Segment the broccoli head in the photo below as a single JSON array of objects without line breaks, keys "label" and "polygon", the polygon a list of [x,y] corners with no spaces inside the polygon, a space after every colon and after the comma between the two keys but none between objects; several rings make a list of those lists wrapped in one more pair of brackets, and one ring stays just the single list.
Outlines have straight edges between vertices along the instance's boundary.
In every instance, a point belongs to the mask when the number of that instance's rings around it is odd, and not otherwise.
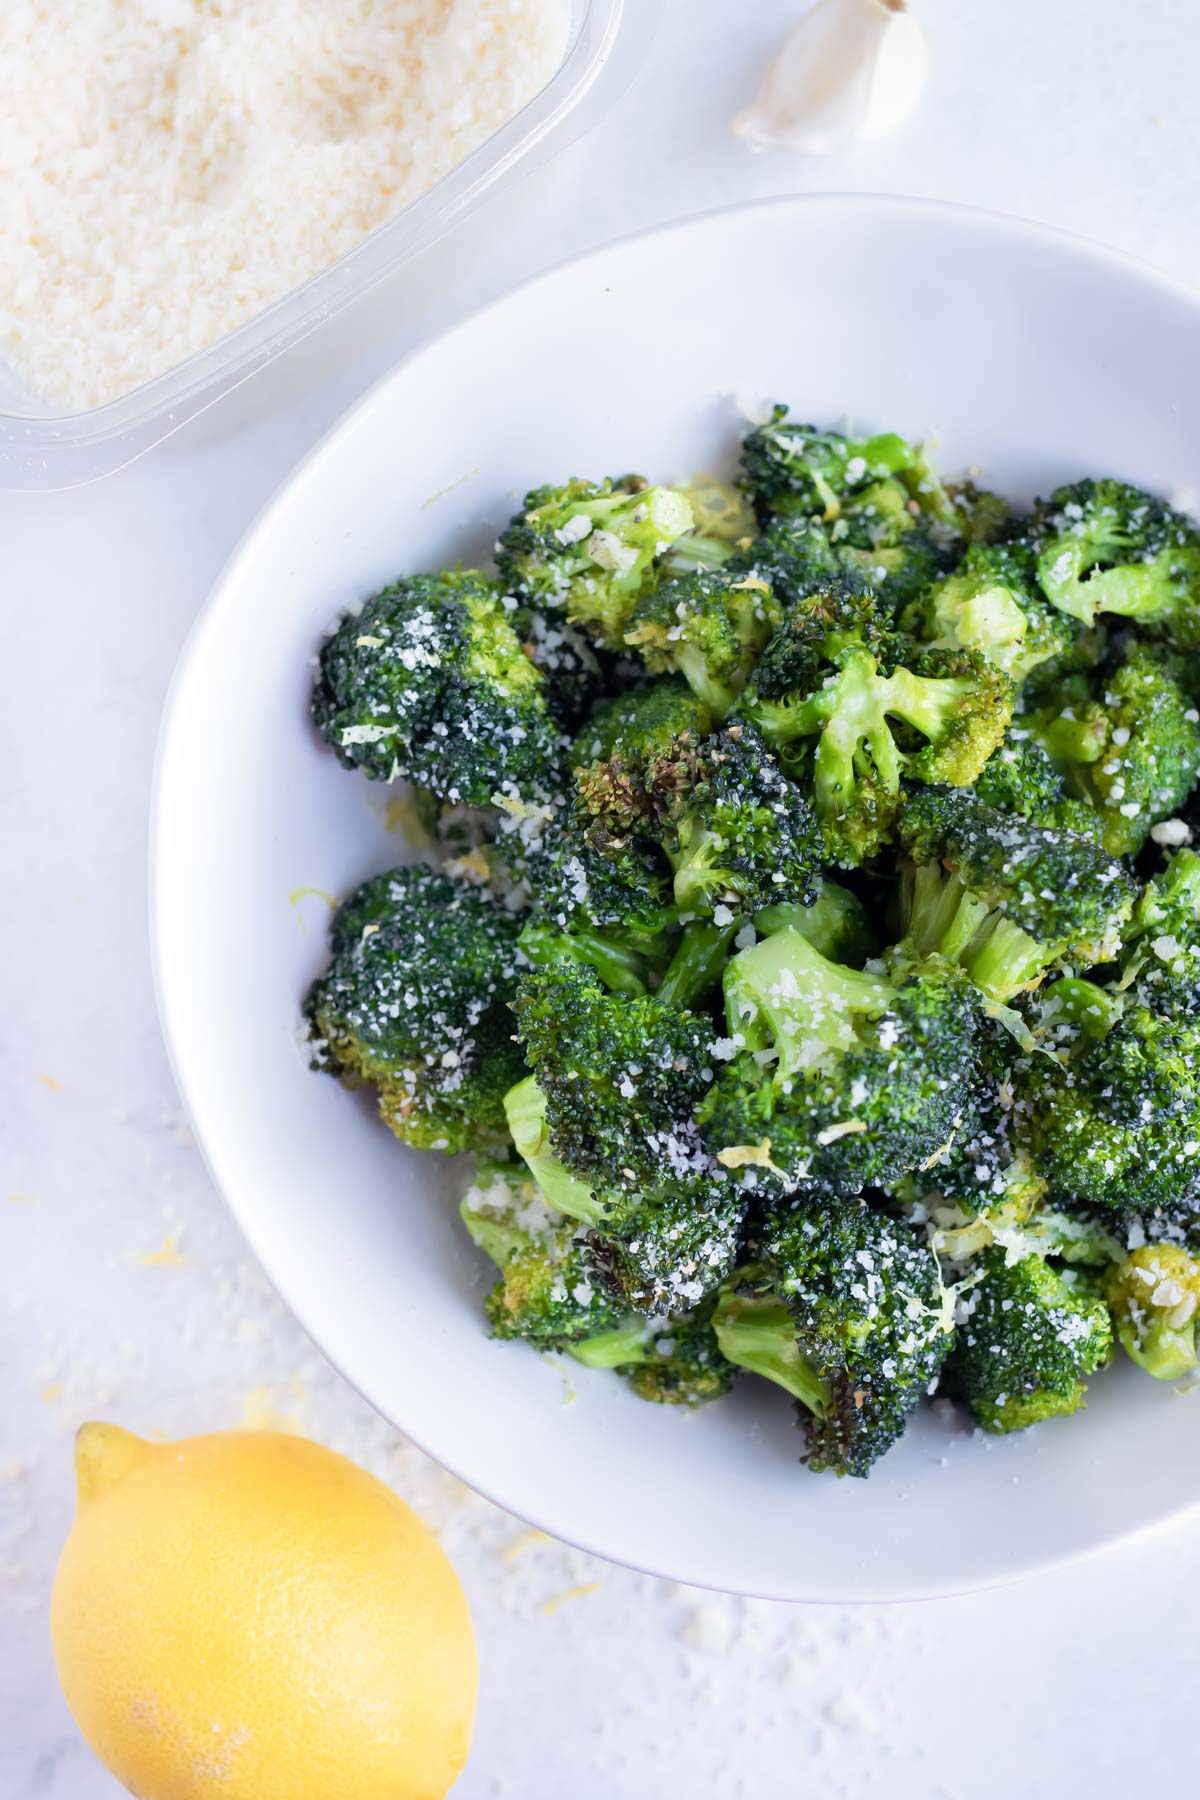
[{"label": "broccoli head", "polygon": [[759,732],[746,721],[736,721],[698,743],[689,736],[677,741],[670,753],[647,762],[642,778],[656,816],[656,832],[674,871],[673,896],[681,912],[712,913],[717,923],[730,924],[735,913],[758,910],[774,900],[804,903],[811,897],[813,876],[821,855],[821,836],[811,806],[782,772]]},{"label": "broccoli head", "polygon": [[1107,1306],[1086,1281],[1071,1271],[1059,1272],[1037,1255],[1010,1261],[1004,1249],[986,1250],[981,1262],[981,1279],[959,1303],[957,1339],[947,1369],[947,1387],[966,1403],[978,1424],[991,1433],[1009,1433],[1050,1417],[1074,1412],[1085,1403],[1085,1380],[1109,1363],[1114,1343]]},{"label": "broccoli head", "polygon": [[731,1388],[737,1369],[723,1356],[712,1324],[716,1300],[714,1295],[692,1310],[648,1323],[645,1319],[635,1319],[571,1345],[570,1354],[587,1367],[615,1369],[625,1375],[640,1398],[659,1403],[694,1406],[722,1396]]},{"label": "broccoli head", "polygon": [[649,669],[656,674],[678,672],[716,720],[729,712],[780,618],[780,607],[769,584],[752,572],[729,571],[728,565],[717,571],[700,571],[663,582],[640,600],[628,618],[623,641],[639,652]]},{"label": "broccoli head", "polygon": [[888,835],[900,805],[902,777],[961,785],[972,783],[1001,739],[1012,713],[1013,684],[976,651],[931,649],[881,629],[871,592],[842,579],[804,597],[790,609],[763,656],[744,698],[743,711],[768,739],[806,770],[831,858],[851,867],[873,854]]},{"label": "broccoli head", "polygon": [[1133,1361],[1157,1379],[1177,1380],[1200,1366],[1200,1351],[1196,1342],[1197,1307],[1200,1302],[1200,1262],[1182,1246],[1165,1243],[1136,1247],[1109,1276],[1106,1293],[1119,1341]]},{"label": "broccoli head", "polygon": [[730,959],[724,980],[729,1037],[713,1049],[722,1066],[698,1113],[709,1145],[724,1167],[751,1170],[759,1182],[853,1196],[865,1187],[888,1187],[938,1153],[953,1133],[963,1108],[980,1014],[978,999],[958,969],[936,958],[894,982],[832,963],[790,927],[775,933]]},{"label": "broccoli head", "polygon": [[847,497],[914,465],[913,448],[894,433],[865,438],[849,437],[788,419],[787,406],[775,405],[771,418],[748,434],[742,446],[743,481],[763,520],[773,514],[830,521],[838,519]]},{"label": "broccoli head", "polygon": [[656,1189],[646,1186],[636,1196],[611,1196],[607,1217],[588,1234],[591,1265],[604,1289],[629,1311],[648,1314],[687,1309],[712,1293],[738,1262],[746,1214],[746,1197],[739,1184],[720,1170],[671,1180]]},{"label": "broccoli head", "polygon": [[955,570],[929,588],[908,606],[900,622],[915,638],[939,648],[976,650],[1020,684],[1034,668],[1049,662],[1070,663],[1085,629],[1077,621],[1048,603],[1036,585],[1035,556],[1027,544],[1014,542],[972,545]]},{"label": "broccoli head", "polygon": [[575,738],[568,761],[576,769],[621,758],[621,767],[669,752],[677,739],[687,735],[697,739],[708,734],[713,722],[711,712],[678,677],[666,677],[622,693],[601,705]]},{"label": "broccoli head", "polygon": [[1173,816],[1186,800],[1200,772],[1200,714],[1193,700],[1194,679],[1183,658],[1158,645],[1132,642],[1116,668],[1103,670],[1091,682],[1073,681],[1057,704],[1042,705],[1028,720],[1051,757],[1065,770],[1076,794],[1088,802],[1100,819],[1104,846],[1116,855],[1134,855],[1143,847],[1154,825]]},{"label": "broccoli head", "polygon": [[612,831],[606,818],[592,815],[577,794],[547,820],[538,844],[529,852],[526,876],[535,901],[520,938],[521,949],[531,963],[546,964],[567,956],[593,967],[611,989],[634,994],[645,991],[650,966],[656,961],[665,962],[677,931],[677,917],[671,896],[671,870],[651,841]]},{"label": "broccoli head", "polygon": [[659,560],[675,541],[691,530],[694,518],[686,496],[671,489],[573,479],[561,487],[546,486],[527,493],[522,510],[497,541],[497,562],[504,590],[518,601],[560,612],[607,648],[620,652],[630,612],[657,580]]},{"label": "broccoli head", "polygon": [[501,1339],[524,1339],[543,1349],[556,1349],[616,1326],[621,1316],[610,1300],[592,1283],[584,1246],[576,1226],[553,1210],[528,1174],[517,1165],[482,1161],[460,1205],[460,1214],[471,1238],[500,1269],[500,1276],[484,1306],[494,1336]]},{"label": "broccoli head", "polygon": [[905,884],[906,925],[902,948],[919,958],[935,952],[960,964],[983,993],[1000,1002],[1040,980],[1051,966],[1067,955],[1086,964],[1107,961],[1117,954],[1136,891],[1123,867],[1094,842],[1064,830],[1041,826],[982,806],[972,793],[927,787],[910,793],[898,823],[898,837],[917,867]]},{"label": "broccoli head", "polygon": [[[777,1356],[790,1388],[807,1410],[808,1464],[812,1470],[864,1476],[901,1435],[910,1412],[935,1386],[953,1340],[953,1314],[935,1256],[919,1236],[887,1215],[853,1200],[831,1204],[783,1203],[765,1218],[757,1248],[757,1260],[770,1292],[785,1303],[798,1364],[781,1344]],[[725,1355],[736,1362],[737,1337],[717,1326]],[[766,1351],[759,1319],[759,1356]],[[745,1322],[734,1313],[730,1323],[736,1328]]]},{"label": "broccoli head", "polygon": [[511,1005],[517,986],[519,919],[476,885],[426,868],[408,867],[368,880],[340,906],[331,928],[331,965],[310,990],[304,1006],[314,1064],[352,1085],[367,1084],[377,1089],[382,1118],[399,1137],[419,1148],[457,1152],[504,1130],[503,1094],[524,1072],[523,1058],[513,1041]]},{"label": "broccoli head", "polygon": [[543,677],[545,702],[557,726],[569,732],[579,726],[603,692],[608,674],[603,652],[598,652],[588,637],[559,614],[526,604],[514,607],[510,616],[525,655]]},{"label": "broccoli head", "polygon": [[1086,801],[1069,794],[1064,777],[1030,727],[1022,722],[1010,726],[1001,745],[994,751],[972,787],[977,801],[1001,813],[1014,813],[1037,825],[1058,828],[1099,841],[1104,831],[1103,817]]},{"label": "broccoli head", "polygon": [[1036,507],[1032,529],[1039,583],[1049,600],[1062,611],[1090,625],[1099,614],[1114,614],[1161,633],[1181,648],[1194,649],[1200,642],[1200,539],[1188,519],[1138,488],[1112,479],[1086,480],[1059,488]]},{"label": "broccoli head", "polygon": [[1061,1068],[1047,1058],[1036,1057],[1023,1078],[1023,1104],[1030,1109],[1039,1163],[1053,1194],[1122,1215],[1160,1208],[1169,1215],[1193,1212],[1200,1197],[1200,1019],[1160,1016],[1136,1002],[1121,1013],[1099,1037],[1082,1030],[1071,1054]]},{"label": "broccoli head", "polygon": [[700,1016],[661,1004],[654,996],[630,997],[608,993],[592,970],[566,961],[530,971],[521,978],[515,1005],[518,1031],[545,1099],[549,1141],[569,1171],[599,1189],[636,1193],[670,1179],[683,1183],[710,1172],[694,1113],[711,1080],[712,1024]]},{"label": "broccoli head", "polygon": [[311,707],[316,727],[344,764],[385,782],[404,776],[445,802],[483,806],[499,793],[528,796],[552,793],[558,785],[559,738],[547,701],[545,679],[525,653],[495,584],[475,572],[406,578],[380,593],[356,614],[346,618],[322,647]]}]

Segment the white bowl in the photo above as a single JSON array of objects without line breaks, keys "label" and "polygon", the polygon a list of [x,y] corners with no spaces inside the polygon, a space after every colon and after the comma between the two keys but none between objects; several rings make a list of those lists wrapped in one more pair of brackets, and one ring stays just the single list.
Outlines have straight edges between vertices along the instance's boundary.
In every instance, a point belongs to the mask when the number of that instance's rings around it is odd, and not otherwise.
[{"label": "white bowl", "polygon": [[982,464],[988,484],[1022,499],[1084,472],[1112,471],[1159,490],[1200,489],[1200,303],[1114,253],[1016,221],[910,200],[828,196],[748,206],[651,232],[536,278],[400,365],[315,450],[256,523],[209,603],[183,656],[166,712],[155,797],[153,919],[161,1016],[181,1089],[214,1176],[279,1290],[320,1345],[382,1413],[471,1485],[543,1529],[605,1556],[687,1582],[770,1597],[840,1600],[922,1596],[979,1586],[1093,1549],[1194,1505],[1200,1494],[1200,1437],[1177,1395],[1126,1365],[1096,1381],[1087,1411],[1008,1440],[988,1441],[927,1411],[866,1483],[808,1474],[787,1397],[747,1377],[731,1399],[691,1415],[642,1403],[617,1380],[488,1340],[479,1305],[489,1274],[455,1216],[463,1167],[401,1148],[360,1098],[307,1071],[293,1037],[301,995],[323,961],[327,911],[320,899],[288,900],[301,887],[340,893],[403,855],[382,819],[384,792],[344,772],[316,741],[306,717],[311,658],[331,617],[400,573],[482,558],[521,494],[538,481],[638,467],[664,479],[729,465],[741,427],[734,395],[786,399],[800,416],[937,436],[944,469]]}]

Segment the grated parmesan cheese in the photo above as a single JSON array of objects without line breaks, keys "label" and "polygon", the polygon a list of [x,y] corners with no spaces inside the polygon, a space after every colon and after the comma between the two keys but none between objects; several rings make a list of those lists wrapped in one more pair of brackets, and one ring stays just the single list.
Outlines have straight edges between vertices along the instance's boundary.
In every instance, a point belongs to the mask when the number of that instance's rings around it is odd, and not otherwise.
[{"label": "grated parmesan cheese", "polygon": [[71,0],[6,0],[0,11],[0,65],[5,71],[0,140],[0,350],[21,380],[41,399],[79,410],[113,399],[207,346],[328,265],[441,178],[515,115],[550,79],[566,55],[567,0]]}]

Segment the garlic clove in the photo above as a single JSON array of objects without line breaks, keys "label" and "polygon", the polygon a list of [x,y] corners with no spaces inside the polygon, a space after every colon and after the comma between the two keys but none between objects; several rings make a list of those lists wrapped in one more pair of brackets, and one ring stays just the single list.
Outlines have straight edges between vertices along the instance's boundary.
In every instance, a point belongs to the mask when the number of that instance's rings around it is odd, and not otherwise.
[{"label": "garlic clove", "polygon": [[924,33],[903,0],[819,0],[801,20],[766,73],[755,103],[736,117],[732,130],[756,148],[783,147],[811,154],[830,154],[857,140],[874,138],[899,124],[916,109],[925,82],[928,60]]}]

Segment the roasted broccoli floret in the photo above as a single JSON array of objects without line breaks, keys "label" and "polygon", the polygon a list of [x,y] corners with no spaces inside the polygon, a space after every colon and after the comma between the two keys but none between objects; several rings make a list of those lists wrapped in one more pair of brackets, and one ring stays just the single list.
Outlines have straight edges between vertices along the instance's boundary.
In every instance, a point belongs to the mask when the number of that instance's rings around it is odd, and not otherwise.
[{"label": "roasted broccoli floret", "polygon": [[939,648],[976,650],[1020,684],[1034,668],[1051,661],[1070,664],[1085,630],[1078,622],[1047,602],[1036,585],[1035,556],[1027,543],[974,544],[954,571],[929,588],[905,610],[900,624],[917,639]]},{"label": "roasted broccoli floret", "polygon": [[766,1217],[757,1248],[757,1270],[722,1294],[715,1317],[717,1338],[727,1359],[778,1382],[800,1402],[808,1440],[807,1462],[812,1470],[864,1476],[901,1434],[911,1409],[935,1386],[953,1339],[953,1306],[941,1280],[937,1260],[919,1236],[885,1214],[852,1200],[830,1204],[784,1203]]},{"label": "roasted broccoli floret", "polygon": [[663,582],[640,600],[629,617],[623,638],[656,674],[678,672],[716,720],[731,709],[779,620],[781,608],[769,584],[752,572],[730,571],[728,566],[716,571],[699,571]]},{"label": "roasted broccoli floret", "polygon": [[770,419],[747,435],[742,446],[743,481],[763,520],[774,514],[832,522],[840,515],[845,500],[876,482],[913,467],[915,456],[911,446],[893,433],[864,438],[849,437],[788,419],[788,407],[776,404]]},{"label": "roasted broccoli floret", "polygon": [[655,584],[658,562],[673,543],[692,529],[693,513],[685,496],[669,488],[639,487],[632,491],[608,481],[597,484],[575,479],[560,487],[546,486],[528,493],[522,509],[498,540],[497,562],[504,590],[519,601],[562,612],[608,649],[622,651],[627,621],[638,600]]},{"label": "roasted broccoli floret", "polygon": [[1191,1373],[1200,1363],[1200,1351],[1196,1339],[1197,1307],[1200,1302],[1200,1261],[1180,1245],[1148,1244],[1133,1250],[1108,1278],[1106,1293],[1117,1335],[1130,1358],[1157,1379],[1175,1380]]},{"label": "roasted broccoli floret", "polygon": [[631,1319],[617,1327],[571,1345],[570,1354],[588,1367],[615,1369],[624,1374],[639,1397],[655,1403],[697,1405],[722,1396],[731,1388],[737,1370],[721,1352],[713,1327],[714,1295],[692,1311],[649,1322],[642,1318]]},{"label": "roasted broccoli floret", "polygon": [[718,1167],[701,1162],[685,1175],[631,1187],[600,1186],[569,1173],[551,1145],[544,1095],[533,1078],[527,1078],[506,1095],[505,1108],[513,1142],[548,1202],[566,1217],[589,1227],[586,1263],[592,1277],[627,1310],[645,1314],[692,1307],[715,1287],[737,1260],[745,1211],[745,1195]]},{"label": "roasted broccoli floret", "polygon": [[545,679],[525,653],[493,581],[473,572],[401,579],[344,620],[322,647],[312,702],[314,724],[342,762],[384,782],[403,776],[445,802],[483,806],[500,793],[533,798],[554,792],[558,784],[559,737],[547,703]]},{"label": "roasted broccoli floret", "polygon": [[695,1110],[712,1079],[709,1055],[713,1034],[709,1021],[686,1010],[667,1007],[652,996],[629,997],[607,993],[591,970],[567,961],[531,971],[522,977],[516,999],[517,1029],[546,1100],[546,1118],[552,1148],[570,1171],[596,1188],[635,1192],[673,1177],[682,1182],[711,1171],[695,1120]]},{"label": "roasted broccoli floret", "polygon": [[746,1215],[746,1196],[739,1184],[719,1169],[714,1172],[672,1177],[655,1187],[644,1186],[638,1194],[610,1195],[608,1216],[588,1234],[590,1262],[601,1284],[622,1306],[645,1315],[687,1309],[711,1293],[738,1263]]},{"label": "roasted broccoli floret", "polygon": [[1115,855],[1134,855],[1141,849],[1154,825],[1173,816],[1187,799],[1200,772],[1200,715],[1195,704],[1196,678],[1183,658],[1158,645],[1132,642],[1117,666],[1100,672],[1090,684],[1082,677],[1070,682],[1057,698],[1029,715],[1028,723],[1059,767],[1066,771],[1074,792],[1092,807],[1101,821],[1103,845]]},{"label": "roasted broccoli floret", "polygon": [[1013,689],[1007,677],[977,652],[925,648],[880,628],[872,594],[841,579],[800,599],[789,611],[764,654],[743,701],[743,710],[770,742],[785,749],[785,766],[796,756],[808,774],[830,857],[850,867],[872,855],[888,835],[900,804],[902,776],[957,785],[972,783],[1001,739],[1012,711]]},{"label": "roasted broccoli floret", "polygon": [[1158,1016],[1146,1006],[1133,1003],[1098,1037],[1082,1030],[1063,1068],[1044,1056],[1033,1058],[1023,1078],[1023,1105],[1030,1110],[1039,1165],[1054,1194],[1123,1215],[1159,1209],[1169,1214],[1187,1214],[1200,1202],[1200,1019]]},{"label": "roasted broccoli floret", "polygon": [[1074,1412],[1085,1403],[1085,1381],[1110,1361],[1114,1342],[1107,1306],[1087,1280],[1070,1271],[1059,1272],[1037,1255],[1010,1261],[1004,1249],[987,1250],[982,1259],[982,1279],[959,1301],[957,1338],[946,1371],[946,1387],[965,1402],[978,1424],[991,1433],[1009,1433],[1053,1416]]},{"label": "roasted broccoli floret", "polygon": [[713,1048],[722,1065],[699,1113],[710,1149],[726,1168],[753,1170],[759,1183],[853,1195],[868,1186],[888,1187],[945,1145],[962,1111],[980,1013],[977,1000],[960,971],[936,959],[894,982],[830,962],[794,929],[788,927],[732,957],[724,981],[729,1037]]},{"label": "roasted broccoli floret", "polygon": [[527,880],[535,902],[520,938],[521,950],[531,963],[547,964],[569,957],[593,967],[609,987],[628,994],[645,992],[651,966],[667,961],[679,928],[671,893],[671,872],[661,854],[651,841],[610,831],[605,820],[591,815],[577,794],[548,819],[539,843],[528,855]]},{"label": "roasted broccoli floret", "polygon": [[459,1152],[504,1130],[503,1095],[524,1072],[523,1058],[513,1039],[512,1003],[517,986],[519,919],[478,886],[424,867],[401,868],[367,881],[340,906],[331,927],[331,965],[309,992],[304,1008],[314,1064],[352,1085],[367,1084],[378,1090],[380,1115],[397,1135],[418,1148]]},{"label": "roasted broccoli floret", "polygon": [[680,678],[663,678],[621,694],[601,706],[576,737],[568,759],[575,770],[619,758],[622,769],[653,756],[669,753],[678,738],[689,736],[696,740],[708,734],[713,721],[710,709],[701,703]]},{"label": "roasted broccoli floret", "polygon": [[1091,840],[984,808],[971,793],[925,787],[909,794],[897,827],[900,840],[916,866],[904,883],[905,930],[901,948],[920,959],[935,952],[960,964],[985,995],[1003,1001],[1036,982],[1058,961],[1069,956],[1087,964],[1105,962],[1117,954],[1136,891],[1122,865]]},{"label": "roasted broccoli floret", "polygon": [[615,1326],[620,1312],[591,1279],[586,1250],[577,1227],[550,1208],[538,1187],[519,1166],[492,1161],[481,1163],[459,1209],[471,1238],[500,1269],[500,1277],[486,1300],[485,1311],[495,1337],[503,1339],[525,1339],[544,1349],[559,1348]]},{"label": "roasted broccoli floret", "polygon": [[1058,489],[1036,507],[1032,528],[1039,583],[1052,604],[1089,626],[1098,615],[1114,614],[1159,632],[1184,650],[1200,645],[1200,539],[1190,521],[1144,491],[1113,479],[1085,480]]},{"label": "roasted broccoli floret", "polygon": [[1017,814],[1037,825],[1058,828],[1099,841],[1105,828],[1102,816],[1087,802],[1069,794],[1062,774],[1029,726],[1019,720],[1009,727],[1002,744],[994,751],[972,787],[975,798],[984,805],[997,811]]},{"label": "roasted broccoli floret", "polygon": [[742,720],[697,743],[688,738],[678,741],[671,754],[648,762],[643,778],[654,809],[656,833],[674,870],[673,895],[680,912],[712,914],[717,924],[729,924],[737,912],[753,912],[774,900],[804,903],[812,893],[813,877],[821,855],[821,836],[812,808],[796,786],[785,777],[758,730]]}]

